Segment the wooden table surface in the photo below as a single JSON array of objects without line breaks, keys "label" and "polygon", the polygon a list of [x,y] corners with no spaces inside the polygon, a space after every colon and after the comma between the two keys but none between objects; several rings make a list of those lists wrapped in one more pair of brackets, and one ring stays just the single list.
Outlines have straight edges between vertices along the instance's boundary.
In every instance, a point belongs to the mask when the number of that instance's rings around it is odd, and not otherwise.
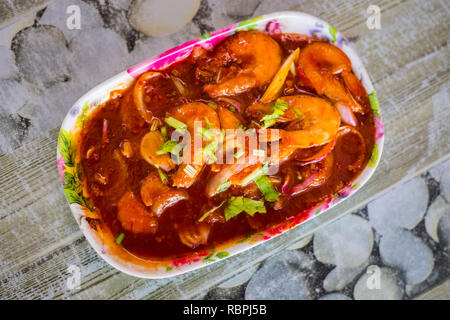
[{"label": "wooden table surface", "polygon": [[[450,17],[448,1],[409,1],[272,1],[263,1],[258,10],[269,8],[273,11],[286,10],[299,10],[320,17],[333,25],[350,39],[363,61],[377,91],[384,119],[386,139],[381,162],[374,176],[357,194],[326,213],[278,237],[247,251],[199,270],[175,277],[161,280],[146,280],[129,276],[111,267],[99,257],[86,241],[71,213],[59,182],[56,164],[56,145],[58,126],[31,139],[12,152],[0,157],[0,299],[16,298],[37,299],[47,298],[142,299],[190,298],[242,270],[281,250],[322,225],[362,205],[399,182],[422,172],[435,163],[450,155],[450,110],[448,100],[450,81],[449,63],[450,59],[449,42]],[[369,30],[366,25],[366,9],[371,3],[381,7],[381,30]],[[81,287],[77,290],[68,290],[66,283],[70,275],[66,268],[73,264],[81,267]]]}]

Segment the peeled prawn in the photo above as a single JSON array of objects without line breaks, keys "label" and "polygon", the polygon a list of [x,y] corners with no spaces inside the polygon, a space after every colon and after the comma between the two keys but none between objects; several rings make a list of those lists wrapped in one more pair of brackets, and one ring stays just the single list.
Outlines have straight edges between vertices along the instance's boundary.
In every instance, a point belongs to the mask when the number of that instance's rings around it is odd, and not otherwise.
[{"label": "peeled prawn", "polygon": [[348,82],[354,82],[354,78],[349,79],[351,73],[352,67],[350,59],[337,46],[322,42],[316,42],[309,45],[300,53],[299,60],[299,65],[303,73],[308,79],[318,94],[326,96],[334,102],[341,102],[350,108],[354,112],[363,112],[362,107],[357,103],[348,90],[334,75],[340,74],[344,77],[349,77]]},{"label": "peeled prawn", "polygon": [[175,166],[175,164],[168,153],[159,155],[156,153],[160,149],[164,142],[164,138],[159,131],[151,131],[146,134],[142,139],[140,145],[140,152],[143,159],[152,165],[160,168],[165,171],[171,171]]},{"label": "peeled prawn", "polygon": [[[255,87],[260,87],[268,83],[278,70],[282,56],[282,52],[280,47],[277,42],[268,35],[263,33],[250,31],[248,32],[240,32],[224,40],[216,49],[212,61],[207,64],[218,66],[214,73],[220,73],[224,69],[229,72],[223,78],[218,80],[217,83],[205,85],[204,90],[212,97],[227,95],[231,95],[243,92]],[[236,72],[231,70],[236,68]]]},{"label": "peeled prawn", "polygon": [[179,230],[178,233],[180,241],[185,245],[193,249],[194,249],[200,245],[206,244],[208,239],[211,228],[211,225],[206,223],[203,223],[185,227]]},{"label": "peeled prawn", "polygon": [[118,204],[118,213],[117,217],[121,224],[123,228],[127,231],[140,234],[143,233],[155,233],[158,225],[156,218],[152,214],[148,212],[144,206],[134,194],[133,192],[129,191],[122,196]]},{"label": "peeled prawn", "polygon": [[[199,124],[204,128],[211,126],[211,130],[220,129],[220,123],[219,118],[215,110],[203,103],[199,102],[193,102],[177,107],[171,114],[172,117],[186,125],[190,135],[190,143],[187,144],[183,150],[183,159],[184,163],[178,168],[173,178],[173,186],[186,188],[192,185],[199,174],[204,164],[207,160],[203,153],[203,149],[208,142],[201,140],[201,145],[197,146],[193,143],[195,142],[194,135],[198,135],[197,129]],[[215,134],[214,139],[208,143],[217,143],[217,136]],[[190,160],[185,153],[189,153]]]},{"label": "peeled prawn", "polygon": [[133,99],[137,109],[139,113],[146,122],[149,123],[153,120],[153,116],[152,112],[146,107],[144,99],[144,88],[148,81],[154,78],[161,76],[162,74],[158,72],[146,72],[139,77],[134,88],[133,95]]},{"label": "peeled prawn", "polygon": [[336,108],[325,100],[320,98],[304,95],[298,95],[294,96],[286,96],[281,98],[288,103],[288,108],[282,117],[287,121],[292,121],[298,119],[301,125],[301,129],[297,130],[280,130],[281,146],[290,146],[298,148],[308,148],[325,144],[329,142],[335,137],[340,125],[340,116]]}]

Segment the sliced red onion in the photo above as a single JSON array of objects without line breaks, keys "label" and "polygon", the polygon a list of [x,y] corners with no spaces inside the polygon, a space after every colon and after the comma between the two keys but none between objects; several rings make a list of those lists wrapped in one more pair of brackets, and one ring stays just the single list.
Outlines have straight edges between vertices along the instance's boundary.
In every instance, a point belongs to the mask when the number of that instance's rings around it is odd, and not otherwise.
[{"label": "sliced red onion", "polygon": [[353,126],[357,126],[358,121],[352,110],[350,106],[346,104],[341,102],[338,102],[335,104],[340,114],[342,122],[349,125]]},{"label": "sliced red onion", "polygon": [[218,97],[217,99],[218,101],[222,101],[232,105],[233,106],[240,112],[242,111],[242,104],[237,101],[231,98],[227,97]]},{"label": "sliced red onion", "polygon": [[319,162],[329,155],[330,153],[334,148],[336,144],[336,139],[333,139],[332,141],[324,146],[315,154],[309,157],[303,159],[297,160],[303,165]]},{"label": "sliced red onion", "polygon": [[318,176],[318,172],[314,173],[309,177],[303,181],[299,184],[295,185],[289,192],[290,197],[291,196],[295,196],[307,190],[307,189],[313,182]]}]

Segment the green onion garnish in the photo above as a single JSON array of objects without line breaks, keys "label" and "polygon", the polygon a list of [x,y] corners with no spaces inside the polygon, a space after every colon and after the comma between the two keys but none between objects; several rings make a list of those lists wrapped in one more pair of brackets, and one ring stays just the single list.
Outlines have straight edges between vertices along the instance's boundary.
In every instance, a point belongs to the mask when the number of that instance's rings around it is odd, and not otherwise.
[{"label": "green onion garnish", "polygon": [[115,240],[116,244],[120,245],[122,242],[125,236],[125,234],[124,233],[120,233],[116,238]]},{"label": "green onion garnish", "polygon": [[214,207],[202,215],[202,217],[197,221],[200,222],[204,221],[207,217],[207,216],[221,207],[226,201],[225,199],[222,203],[215,207]]},{"label": "green onion garnish", "polygon": [[257,177],[256,177],[254,181],[264,196],[265,200],[270,201],[268,202],[273,202],[278,200],[279,194],[275,189],[272,184],[269,178],[265,175],[261,175]]},{"label": "green onion garnish", "polygon": [[288,108],[288,104],[287,102],[280,99],[277,99],[276,103],[271,105],[271,109],[273,110],[273,114],[267,115],[261,118],[262,119],[260,120],[264,122],[263,129],[273,126],[276,122],[276,118],[277,119],[284,114],[284,113]]},{"label": "green onion garnish", "polygon": [[197,127],[197,133],[198,133],[203,137],[204,137],[208,140],[212,140],[214,138],[214,134],[208,129],[201,127]]},{"label": "green onion garnish", "polygon": [[167,153],[171,153],[174,147],[175,147],[179,144],[177,142],[172,140],[167,140],[169,141],[166,141],[156,153],[157,155],[161,155]]},{"label": "green onion garnish", "polygon": [[155,131],[157,129],[159,122],[158,120],[154,119],[151,123],[150,131]]},{"label": "green onion garnish", "polygon": [[187,125],[180,121],[172,117],[170,117],[165,119],[165,123],[174,128],[181,133],[183,133],[186,131],[187,127]]},{"label": "green onion garnish", "polygon": [[156,167],[158,171],[159,176],[161,180],[164,184],[167,184],[168,183],[168,179],[167,177],[161,169],[157,166]]},{"label": "green onion garnish", "polygon": [[167,128],[166,126],[162,126],[160,131],[161,131],[162,136],[166,139],[167,137]]},{"label": "green onion garnish", "polygon": [[238,159],[244,155],[245,154],[244,150],[240,149],[235,153],[234,157],[237,159]]},{"label": "green onion garnish", "polygon": [[304,113],[300,110],[298,108],[294,108],[294,112],[296,113],[297,118],[301,118],[300,119],[304,118]]},{"label": "green onion garnish", "polygon": [[208,106],[215,110],[216,110],[218,106],[217,105],[217,104],[211,101],[209,103],[208,101]]}]

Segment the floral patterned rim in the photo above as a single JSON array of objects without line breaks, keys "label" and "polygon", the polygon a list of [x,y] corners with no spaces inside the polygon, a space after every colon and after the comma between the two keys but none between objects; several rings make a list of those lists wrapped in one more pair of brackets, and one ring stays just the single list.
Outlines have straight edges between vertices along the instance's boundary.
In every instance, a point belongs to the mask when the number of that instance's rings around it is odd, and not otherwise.
[{"label": "floral patterned rim", "polygon": [[[114,267],[131,275],[146,278],[162,278],[172,276],[196,269],[248,249],[285,232],[307,220],[325,212],[353,194],[365,184],[374,172],[380,158],[384,142],[383,123],[377,96],[367,73],[355,51],[351,48],[349,41],[332,26],[321,20],[305,13],[286,11],[266,15],[250,19],[211,33],[176,47],[143,62],[111,78],[88,92],[73,105],[62,124],[57,144],[57,164],[61,182],[72,212],[85,236],[98,254]],[[259,30],[271,33],[292,32],[309,35],[324,40],[340,47],[349,57],[352,62],[354,72],[360,79],[369,94],[370,104],[374,113],[376,132],[376,141],[369,162],[359,177],[324,203],[307,212],[300,213],[294,218],[274,227],[228,244],[225,251],[212,248],[195,253],[185,257],[179,257],[165,263],[152,267],[144,266],[124,260],[112,253],[112,249],[101,240],[97,232],[95,222],[98,217],[91,210],[89,199],[84,196],[77,155],[77,137],[91,111],[108,99],[110,91],[128,87],[140,74],[149,70],[162,69],[189,56],[195,46],[211,48],[238,30]]]}]

